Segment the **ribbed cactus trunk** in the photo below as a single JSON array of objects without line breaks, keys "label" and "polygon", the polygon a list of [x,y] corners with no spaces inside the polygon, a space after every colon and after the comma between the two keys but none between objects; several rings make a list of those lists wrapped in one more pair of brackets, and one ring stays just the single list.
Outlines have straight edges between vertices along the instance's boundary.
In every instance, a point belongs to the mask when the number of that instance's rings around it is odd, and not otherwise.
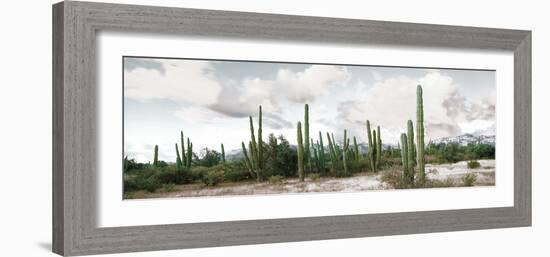
[{"label": "ribbed cactus trunk", "polygon": [[191,167],[193,154],[193,144],[191,142],[189,136],[187,139],[187,150],[186,155],[187,153],[186,167],[189,168]]},{"label": "ribbed cactus trunk", "polygon": [[297,127],[297,148],[298,168],[298,173],[299,179],[302,183],[304,180],[304,171],[305,167],[304,152],[304,148],[302,135],[302,131],[301,122],[298,122]]},{"label": "ribbed cactus trunk", "polygon": [[154,154],[153,165],[156,166],[158,165],[158,145],[155,145],[154,150]]},{"label": "ribbed cactus trunk", "polygon": [[367,132],[368,142],[368,153],[367,153],[370,163],[371,169],[374,173],[375,172],[377,171],[376,166],[375,151],[374,140],[372,134],[369,120],[367,120],[366,123]]},{"label": "ribbed cactus trunk", "polygon": [[343,166],[344,170],[344,174],[348,174],[347,153],[348,151],[349,141],[347,137],[347,131],[345,128],[344,133],[344,137],[342,153]]},{"label": "ribbed cactus trunk", "polygon": [[260,104],[259,108],[259,112],[258,131],[258,158],[257,156],[258,164],[258,179],[256,180],[260,181],[262,180],[263,160],[263,148],[262,129],[262,107]]},{"label": "ribbed cactus trunk", "polygon": [[325,151],[323,141],[322,134],[319,130],[319,154],[320,168],[322,172],[325,172]]},{"label": "ribbed cactus trunk", "polygon": [[180,172],[182,167],[182,158],[180,156],[178,144],[176,142],[175,146],[176,152],[176,171]]},{"label": "ribbed cactus trunk", "polygon": [[378,152],[377,135],[376,130],[374,130],[372,131],[373,139],[373,148],[374,152],[373,155],[375,171],[377,172],[378,170],[378,161],[377,163],[378,157]]},{"label": "ribbed cactus trunk", "polygon": [[326,133],[329,146],[329,154],[331,161],[331,166],[332,172],[335,172],[337,168],[336,150],[335,149],[333,141],[332,141],[329,133],[328,132]]},{"label": "ribbed cactus trunk", "polygon": [[309,126],[309,105],[305,103],[304,110],[304,161],[309,170],[311,169],[311,159],[310,161],[311,155],[310,145]]},{"label": "ribbed cactus trunk", "polygon": [[311,165],[312,167],[309,169],[313,170],[313,166],[317,167],[316,168],[318,173],[320,169],[320,164],[318,150],[318,146],[316,146],[313,140],[314,139],[309,140],[311,141],[310,148],[311,146],[311,152],[313,153],[312,157],[313,159],[309,162],[313,163]]},{"label": "ribbed cactus trunk", "polygon": [[182,151],[181,153],[182,165],[185,167],[187,167],[187,161],[185,148],[185,144],[183,131],[180,131],[180,135],[181,147]]},{"label": "ribbed cactus trunk", "polygon": [[360,155],[358,146],[357,141],[355,135],[353,138],[354,146],[354,148],[355,160],[359,160],[360,159]]},{"label": "ribbed cactus trunk", "polygon": [[252,116],[249,116],[250,130],[251,135],[250,146],[250,155],[252,162],[254,166],[254,170],[257,171],[259,168],[257,157],[258,157],[257,152],[257,146],[255,134],[254,129],[253,121]]},{"label": "ribbed cactus trunk", "polygon": [[407,183],[411,183],[409,182],[410,176],[410,170],[408,156],[409,158],[408,145],[408,139],[406,134],[402,132],[401,137],[401,142],[400,146],[401,150],[401,155],[403,170],[403,178],[406,182]]},{"label": "ribbed cactus trunk", "polygon": [[417,129],[416,133],[417,141],[417,163],[418,175],[420,184],[424,184],[425,180],[425,170],[424,149],[425,145],[424,144],[424,124],[423,101],[423,95],[422,88],[419,84],[417,87],[417,125],[416,123]]},{"label": "ribbed cactus trunk", "polygon": [[413,185],[414,181],[414,177],[415,169],[414,171],[415,161],[415,148],[414,139],[413,122],[410,120],[408,120],[407,125],[407,154],[408,154],[407,158],[408,162],[408,183]]},{"label": "ribbed cactus trunk", "polygon": [[251,161],[247,152],[247,150],[244,142],[242,142],[242,148],[245,159],[245,163],[251,176],[255,178],[254,167]]},{"label": "ribbed cactus trunk", "polygon": [[226,163],[225,154],[224,145],[222,142],[221,147],[221,153],[222,163]]},{"label": "ribbed cactus trunk", "polygon": [[[380,166],[382,157],[382,143],[381,139],[380,126],[377,126],[376,143],[377,156],[376,161],[377,166],[379,166]],[[378,168],[380,167],[376,167]]]}]

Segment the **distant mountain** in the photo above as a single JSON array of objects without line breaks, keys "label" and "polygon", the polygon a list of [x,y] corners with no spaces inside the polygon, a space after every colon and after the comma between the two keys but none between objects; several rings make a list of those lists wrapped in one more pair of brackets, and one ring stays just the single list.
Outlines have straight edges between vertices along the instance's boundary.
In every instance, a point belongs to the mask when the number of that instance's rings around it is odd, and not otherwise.
[{"label": "distant mountain", "polygon": [[447,144],[454,143],[461,145],[467,145],[471,143],[479,143],[484,144],[495,145],[495,135],[481,135],[467,134],[466,134],[454,137],[448,137],[430,140],[432,141],[430,142],[434,144],[445,143]]}]

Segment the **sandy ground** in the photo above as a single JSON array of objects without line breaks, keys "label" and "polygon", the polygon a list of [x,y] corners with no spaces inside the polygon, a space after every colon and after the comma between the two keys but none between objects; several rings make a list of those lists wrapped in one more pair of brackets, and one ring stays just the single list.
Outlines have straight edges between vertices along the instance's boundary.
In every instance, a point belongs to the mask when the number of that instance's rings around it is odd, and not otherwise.
[{"label": "sandy ground", "polygon": [[[148,194],[140,196],[136,195],[135,198],[180,197],[245,195],[287,193],[320,192],[356,192],[370,190],[376,190],[391,189],[389,186],[382,182],[380,174],[362,173],[352,177],[344,178],[323,178],[313,181],[307,178],[305,182],[299,182],[298,179],[289,179],[277,184],[271,184],[267,182],[257,183],[252,181],[242,182],[226,182],[214,187],[207,187],[200,184],[182,185],[176,186],[172,192],[161,192]],[[495,164],[494,160],[480,160],[481,167],[476,169],[467,169],[467,162],[459,162],[454,164],[426,165],[427,177],[432,180],[437,180],[444,181],[453,180],[456,185],[462,185],[461,178],[468,173],[473,173],[477,175],[476,186],[481,186],[494,185],[495,179]]]}]

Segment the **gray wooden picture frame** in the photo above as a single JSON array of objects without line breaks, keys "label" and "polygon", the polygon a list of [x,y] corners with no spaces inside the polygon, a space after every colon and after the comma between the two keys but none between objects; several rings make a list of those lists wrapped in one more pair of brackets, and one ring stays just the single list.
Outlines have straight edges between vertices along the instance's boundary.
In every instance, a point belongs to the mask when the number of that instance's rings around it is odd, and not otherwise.
[{"label": "gray wooden picture frame", "polygon": [[[531,226],[531,31],[374,21],[206,10],[66,1],[53,5],[53,252],[63,255],[79,255],[268,243],[452,231]],[[96,105],[98,100],[96,90],[96,33],[101,30],[131,32],[166,33],[183,35],[229,37],[245,39],[358,44],[374,44],[514,51],[514,139],[514,169],[514,207],[509,207],[377,214],[313,217],[163,225],[101,228],[96,226],[96,153]]]}]

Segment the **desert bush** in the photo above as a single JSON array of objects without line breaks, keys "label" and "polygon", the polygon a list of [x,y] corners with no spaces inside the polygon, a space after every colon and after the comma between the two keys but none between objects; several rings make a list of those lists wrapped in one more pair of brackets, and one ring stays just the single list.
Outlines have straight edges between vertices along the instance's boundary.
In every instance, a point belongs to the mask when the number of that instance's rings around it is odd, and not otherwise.
[{"label": "desert bush", "polygon": [[174,191],[175,187],[175,184],[173,183],[169,183],[167,184],[163,184],[163,186],[162,187],[164,192],[170,192]]},{"label": "desert bush", "polygon": [[202,180],[202,179],[207,173],[210,169],[208,167],[198,166],[193,166],[189,171],[190,180],[191,178],[193,181]]},{"label": "desert bush", "polygon": [[481,166],[479,162],[475,160],[471,160],[473,161],[468,161],[467,166],[470,169],[475,169],[480,167]]},{"label": "desert bush", "polygon": [[321,177],[319,173],[310,173],[312,174],[308,174],[308,178],[312,181],[316,181],[320,179],[320,177]]},{"label": "desert bush", "polygon": [[172,183],[180,185],[180,184],[184,184],[192,182],[193,180],[189,173],[189,169],[185,168],[180,168],[182,169],[178,171],[175,166],[167,166],[157,171],[154,175],[161,183],[165,184]]},{"label": "desert bush", "polygon": [[403,175],[401,171],[396,169],[390,169],[383,172],[381,177],[381,181],[386,184],[395,189],[411,188],[410,187],[410,185],[406,184],[404,180]]},{"label": "desert bush", "polygon": [[358,160],[349,161],[348,163],[349,167],[349,171],[353,172],[354,173],[365,172],[370,171],[370,161],[367,159],[360,159]]},{"label": "desert bush", "polygon": [[268,178],[268,183],[273,184],[279,184],[284,182],[285,177],[280,175],[273,175]]},{"label": "desert bush", "polygon": [[461,180],[462,180],[464,186],[470,187],[473,186],[477,179],[477,175],[473,173],[469,173],[465,175],[464,175]]},{"label": "desert bush", "polygon": [[132,176],[126,176],[124,180],[124,192],[132,191],[145,190],[149,192],[154,192],[162,186],[162,182],[156,177],[154,171],[148,171]]},{"label": "desert bush", "polygon": [[245,165],[242,161],[232,161],[234,162],[229,162],[225,164],[221,164],[224,174],[224,180],[227,181],[233,181],[233,182],[245,180],[250,179],[250,174],[247,170],[246,166]]},{"label": "desert bush", "polygon": [[201,180],[206,186],[215,186],[222,182],[224,177],[224,174],[222,170],[211,170],[204,174]]}]

